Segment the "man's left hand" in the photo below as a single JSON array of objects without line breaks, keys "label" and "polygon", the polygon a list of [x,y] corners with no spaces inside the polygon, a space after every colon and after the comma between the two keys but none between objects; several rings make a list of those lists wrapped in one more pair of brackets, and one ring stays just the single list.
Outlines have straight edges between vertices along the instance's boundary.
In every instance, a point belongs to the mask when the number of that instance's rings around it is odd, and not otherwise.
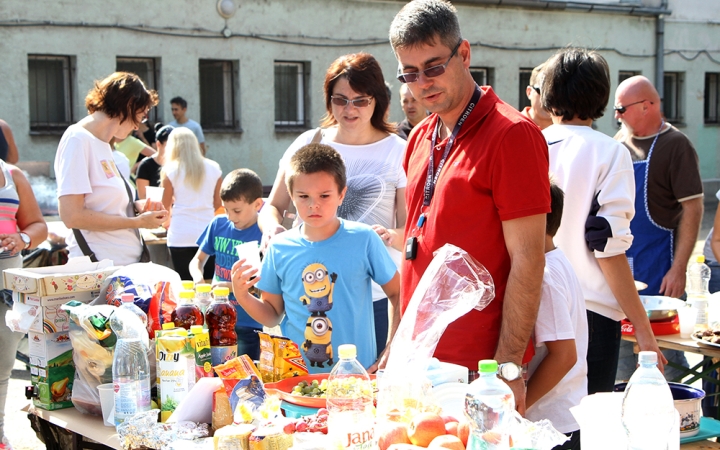
[{"label": "man's left hand", "polygon": [[512,381],[508,381],[502,380],[510,387],[513,392],[515,401],[516,409],[524,418],[526,410],[525,404],[526,396],[526,389],[525,380],[521,377],[516,380]]},{"label": "man's left hand", "polygon": [[685,293],[686,281],[686,271],[681,267],[673,266],[665,275],[662,280],[659,293],[668,297],[679,298]]}]

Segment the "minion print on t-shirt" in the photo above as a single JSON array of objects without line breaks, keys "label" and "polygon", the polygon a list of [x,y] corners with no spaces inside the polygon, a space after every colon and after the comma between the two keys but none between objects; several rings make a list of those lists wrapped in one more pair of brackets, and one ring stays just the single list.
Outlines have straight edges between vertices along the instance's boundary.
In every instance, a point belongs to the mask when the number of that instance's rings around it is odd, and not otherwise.
[{"label": "minion print on t-shirt", "polygon": [[316,367],[324,368],[326,360],[331,367],[333,363],[333,353],[331,340],[332,332],[332,324],[326,314],[333,307],[332,291],[337,278],[337,273],[329,273],[326,267],[319,263],[314,263],[305,267],[302,273],[302,281],[305,294],[299,298],[311,314],[306,323],[305,338],[302,348],[311,367]]}]

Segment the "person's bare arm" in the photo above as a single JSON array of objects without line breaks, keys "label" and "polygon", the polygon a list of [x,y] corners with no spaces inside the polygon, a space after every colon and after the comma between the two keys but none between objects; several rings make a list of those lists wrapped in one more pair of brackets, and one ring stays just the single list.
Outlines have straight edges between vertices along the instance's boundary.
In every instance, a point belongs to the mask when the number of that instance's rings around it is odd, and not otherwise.
[{"label": "person's bare arm", "polygon": [[379,369],[383,369],[386,365],[389,354],[390,346],[399,325],[401,317],[400,298],[400,275],[396,272],[395,276],[387,283],[381,286],[388,299],[389,308],[388,313],[388,335],[385,348],[374,365],[367,369],[369,373],[374,373]]},{"label": "person's bare arm", "polygon": [[219,178],[217,181],[214,192],[213,201],[213,209],[216,210],[222,206],[222,201],[220,195],[221,186],[222,182],[222,178]]},{"label": "person's bare arm", "polygon": [[145,199],[146,197],[146,189],[149,185],[149,180],[144,179],[140,178],[136,178],[136,186],[139,200],[140,199]]},{"label": "person's bare arm", "polygon": [[405,188],[396,189],[396,228],[392,229],[384,227],[378,224],[372,225],[372,227],[385,243],[388,246],[392,247],[401,252],[404,252],[404,229],[407,218],[407,210],[405,200]]},{"label": "person's bare arm", "polygon": [[203,156],[203,158],[206,154],[206,147],[205,142],[201,142],[203,143],[199,143],[200,149]]},{"label": "person's bare arm", "polygon": [[703,197],[691,199],[681,202],[682,208],[682,214],[678,228],[675,237],[675,246],[672,266],[662,279],[659,293],[670,297],[679,298],[684,294],[686,285],[686,272],[688,263],[698,237],[704,209],[703,202]]},{"label": "person's bare arm", "polygon": [[199,248],[195,256],[194,256],[189,264],[189,271],[194,282],[196,283],[200,283],[204,282],[204,274],[203,270],[206,263],[209,257],[209,255],[204,252]]},{"label": "person's bare arm", "polygon": [[547,341],[545,342],[548,352],[528,381],[527,388],[526,407],[529,408],[556,386],[567,374],[577,362],[577,352],[574,338],[569,340]]},{"label": "person's bare arm", "polygon": [[7,157],[5,162],[10,164],[14,164],[18,162],[19,158],[19,152],[17,148],[16,144],[14,140],[14,136],[10,127],[4,120],[0,120],[0,130],[3,134],[8,144],[8,150]]},{"label": "person's bare arm", "polygon": [[601,270],[613,294],[621,308],[633,325],[636,339],[641,351],[652,351],[658,353],[658,367],[662,372],[667,361],[660,351],[659,347],[655,338],[645,309],[641,302],[637,292],[627,258],[625,254],[602,258],[597,258]]},{"label": "person's bare arm", "polygon": [[[44,219],[31,187],[27,179],[21,170],[14,166],[9,165],[9,169],[14,181],[18,195],[19,201],[18,210],[16,214],[16,219],[19,230],[29,236],[31,240],[29,248],[36,247],[47,239],[48,231],[47,225]],[[0,235],[0,245],[5,248],[13,254],[15,254],[23,249],[25,245],[19,233],[4,234]]]},{"label": "person's bare arm", "polygon": [[58,203],[59,214],[61,219],[67,228],[74,228],[92,231],[112,231],[121,229],[136,228],[143,228],[152,229],[160,226],[167,216],[167,211],[148,211],[134,217],[130,217],[111,215],[101,212],[85,208],[84,195],[80,194],[59,196]]},{"label": "person's bare arm", "polygon": [[258,269],[254,269],[249,265],[245,265],[245,260],[241,259],[234,264],[231,270],[232,289],[237,301],[252,318],[263,325],[269,327],[273,327],[279,324],[285,311],[284,306],[284,301],[282,295],[272,294],[262,291],[261,298],[254,297],[247,291],[259,281],[260,277],[250,278],[256,275]]},{"label": "person's bare arm", "polygon": [[155,154],[156,152],[157,151],[148,145],[145,145],[141,151],[140,153],[144,156],[149,157]]},{"label": "person's bare arm", "polygon": [[285,229],[282,225],[283,217],[283,213],[289,209],[292,200],[285,184],[285,170],[281,167],[278,171],[274,184],[268,198],[258,216],[258,224],[263,233],[261,248],[266,248],[271,238],[275,235],[285,231]]},{"label": "person's bare arm", "polygon": [[[711,248],[716,261],[720,261],[720,204],[719,202],[716,212],[714,220],[712,236],[711,241]],[[718,230],[717,232],[714,230]]]},{"label": "person's bare arm", "polygon": [[[505,244],[510,257],[511,263],[503,304],[503,311],[499,342],[494,359],[500,363],[511,362],[522,365],[522,360],[535,324],[540,298],[545,261],[544,250],[546,217],[545,213],[502,222]],[[525,414],[525,387],[523,378],[508,383],[514,393],[517,411],[521,414]]]}]

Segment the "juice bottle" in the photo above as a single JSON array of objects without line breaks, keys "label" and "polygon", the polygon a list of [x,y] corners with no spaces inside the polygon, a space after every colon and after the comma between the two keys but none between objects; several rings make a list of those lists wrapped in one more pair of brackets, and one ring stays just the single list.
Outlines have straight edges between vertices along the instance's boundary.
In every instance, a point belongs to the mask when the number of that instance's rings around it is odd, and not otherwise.
[{"label": "juice bottle", "polygon": [[193,303],[193,300],[195,296],[194,291],[188,290],[180,291],[180,303],[172,313],[171,318],[175,325],[175,326],[184,328],[189,331],[192,325],[204,325],[204,318],[200,308]]},{"label": "juice bottle", "polygon": [[216,366],[237,357],[237,335],[235,331],[235,326],[237,318],[237,314],[233,305],[228,302],[229,289],[225,287],[218,287],[213,290],[214,299],[207,309],[205,317],[210,337],[210,341],[212,362],[212,366]]},{"label": "juice bottle", "polygon": [[195,288],[194,282],[191,280],[182,280],[181,283],[183,290],[194,290]]}]

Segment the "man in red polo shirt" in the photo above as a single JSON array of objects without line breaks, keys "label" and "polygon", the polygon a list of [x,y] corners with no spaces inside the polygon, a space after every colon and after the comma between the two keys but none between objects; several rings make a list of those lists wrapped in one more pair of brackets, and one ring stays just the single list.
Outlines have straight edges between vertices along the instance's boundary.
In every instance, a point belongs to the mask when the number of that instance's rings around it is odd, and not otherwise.
[{"label": "man in red polo shirt", "polygon": [[550,209],[547,145],[538,128],[515,109],[499,99],[490,87],[477,87],[470,73],[470,43],[461,36],[455,8],[443,0],[416,0],[407,4],[396,16],[390,28],[390,41],[399,63],[398,79],[408,85],[414,97],[432,114],[413,129],[409,137],[404,163],[408,181],[406,192],[408,218],[405,231],[406,257],[402,267],[401,300],[406,307],[435,250],[449,242],[467,251],[488,269],[495,283],[497,297],[481,312],[473,310],[448,326],[434,354],[441,360],[461,364],[476,371],[479,359],[496,359],[501,366],[500,374],[514,391],[518,411],[525,413],[525,389],[519,368],[523,361],[536,318],[543,275],[545,218]]}]

